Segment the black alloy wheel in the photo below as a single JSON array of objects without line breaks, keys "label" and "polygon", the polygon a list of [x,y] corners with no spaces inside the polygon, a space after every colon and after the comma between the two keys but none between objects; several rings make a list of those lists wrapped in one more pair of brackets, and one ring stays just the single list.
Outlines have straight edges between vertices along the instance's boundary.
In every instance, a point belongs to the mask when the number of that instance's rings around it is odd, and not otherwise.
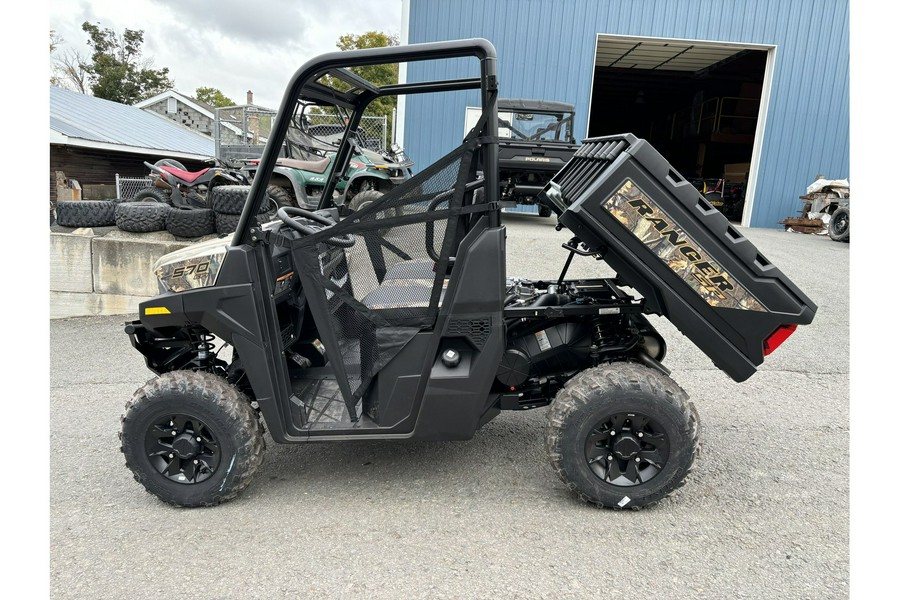
[{"label": "black alloy wheel", "polygon": [[265,445],[262,426],[258,415],[245,394],[219,376],[204,371],[171,371],[154,378],[138,389],[126,405],[119,434],[127,468],[144,488],[164,502],[181,507],[213,506],[236,497],[249,484],[262,462]]},{"label": "black alloy wheel", "polygon": [[585,443],[585,457],[593,473],[604,482],[621,487],[629,487],[648,482],[656,476],[665,466],[669,456],[669,442],[663,427],[647,416],[631,412],[619,412],[603,419],[592,428]]},{"label": "black alloy wheel", "polygon": [[172,481],[183,484],[194,484],[203,482],[214,474],[219,466],[221,455],[218,438],[210,427],[198,418],[183,414],[174,414],[151,423],[147,430],[144,442],[145,452],[152,467],[163,476]]}]

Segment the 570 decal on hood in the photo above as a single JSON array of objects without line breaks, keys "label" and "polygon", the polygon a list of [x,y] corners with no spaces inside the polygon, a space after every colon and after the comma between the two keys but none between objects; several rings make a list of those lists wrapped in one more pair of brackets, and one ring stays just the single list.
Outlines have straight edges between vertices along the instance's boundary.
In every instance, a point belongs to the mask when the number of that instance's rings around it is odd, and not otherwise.
[{"label": "570 decal on hood", "polygon": [[643,244],[657,255],[669,268],[683,279],[711,306],[766,312],[766,308],[745,288],[703,251],[702,247],[693,240],[644,192],[632,180],[627,179],[622,186],[603,203],[604,208],[637,237]]}]

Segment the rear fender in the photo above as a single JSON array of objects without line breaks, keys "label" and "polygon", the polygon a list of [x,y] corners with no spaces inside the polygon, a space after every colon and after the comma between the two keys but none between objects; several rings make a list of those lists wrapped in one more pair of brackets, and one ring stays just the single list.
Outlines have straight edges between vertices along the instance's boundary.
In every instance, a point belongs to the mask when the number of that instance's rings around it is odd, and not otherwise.
[{"label": "rear fender", "polygon": [[305,173],[301,170],[285,167],[276,166],[269,183],[274,183],[278,182],[279,186],[283,183],[288,183],[296,199],[300,202],[307,203],[306,185],[309,183]]}]

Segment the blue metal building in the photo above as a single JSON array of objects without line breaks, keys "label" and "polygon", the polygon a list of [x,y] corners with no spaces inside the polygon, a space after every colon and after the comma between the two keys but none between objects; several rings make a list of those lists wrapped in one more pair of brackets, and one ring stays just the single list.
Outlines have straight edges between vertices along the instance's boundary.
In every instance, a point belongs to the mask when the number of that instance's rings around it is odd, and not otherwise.
[{"label": "blue metal building", "polygon": [[[404,0],[402,44],[476,37],[489,38],[497,48],[501,97],[566,101],[576,105],[575,133],[578,140],[607,131],[597,131],[605,117],[595,95],[639,72],[657,79],[639,85],[658,85],[665,77],[688,73],[692,81],[703,81],[712,70],[757,56],[759,84],[745,85],[746,90],[756,87],[754,109],[738,118],[754,117],[755,131],[744,134],[749,167],[743,225],[779,228],[778,221],[796,215],[802,207],[798,198],[819,173],[833,179],[849,177],[849,0],[559,0]],[[398,137],[420,167],[431,163],[462,140],[466,107],[479,105],[475,91],[408,97],[400,106]],[[400,75],[408,81],[468,77],[476,73],[473,63],[457,59],[434,64],[413,63]],[[721,114],[705,110],[701,97],[687,113],[687,127],[702,129],[705,121],[719,125],[726,110],[725,99],[717,100]],[[673,105],[668,122],[656,126],[656,139],[664,133],[674,140],[680,105]],[[699,166],[704,154],[717,145],[712,142],[697,152]]]}]

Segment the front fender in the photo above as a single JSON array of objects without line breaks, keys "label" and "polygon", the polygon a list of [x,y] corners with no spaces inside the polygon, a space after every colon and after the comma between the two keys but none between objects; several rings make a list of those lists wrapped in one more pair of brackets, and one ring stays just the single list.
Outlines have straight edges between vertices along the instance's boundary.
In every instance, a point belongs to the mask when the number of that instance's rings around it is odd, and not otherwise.
[{"label": "front fender", "polygon": [[389,171],[372,168],[366,168],[353,173],[347,181],[346,187],[351,189],[355,181],[365,179],[377,179],[383,181],[390,182],[391,180],[389,175]]}]

